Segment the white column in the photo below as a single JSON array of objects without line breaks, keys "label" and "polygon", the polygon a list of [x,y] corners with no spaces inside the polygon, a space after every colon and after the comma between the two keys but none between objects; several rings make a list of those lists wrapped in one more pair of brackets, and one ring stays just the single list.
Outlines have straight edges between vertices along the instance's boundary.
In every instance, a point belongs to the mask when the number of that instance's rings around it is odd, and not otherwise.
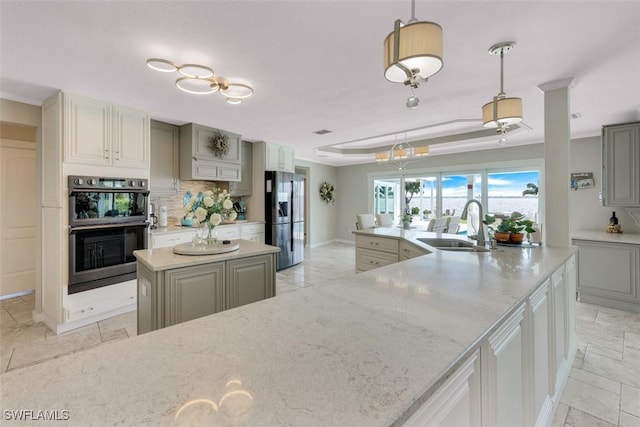
[{"label": "white column", "polygon": [[544,237],[543,241],[550,247],[569,247],[571,243],[570,237],[571,229],[570,219],[571,215],[569,202],[570,180],[570,125],[569,90],[573,82],[573,77],[537,85],[544,93],[545,150],[545,182],[544,186],[545,204],[545,212],[543,228]]}]

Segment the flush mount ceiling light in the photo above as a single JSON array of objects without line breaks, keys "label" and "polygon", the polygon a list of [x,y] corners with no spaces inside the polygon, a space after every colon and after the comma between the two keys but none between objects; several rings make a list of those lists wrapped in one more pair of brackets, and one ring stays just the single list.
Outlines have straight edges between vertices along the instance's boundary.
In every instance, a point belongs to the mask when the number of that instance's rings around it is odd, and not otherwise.
[{"label": "flush mount ceiling light", "polygon": [[378,152],[375,155],[376,162],[380,163],[387,162],[397,162],[399,170],[403,170],[408,163],[419,160],[429,155],[429,146],[419,146],[413,147],[407,142],[401,142],[393,145],[390,150],[386,151]]},{"label": "flush mount ceiling light", "polygon": [[[507,98],[503,88],[503,64],[504,54],[509,52],[515,48],[516,42],[504,42],[493,45],[489,49],[489,54],[494,55],[500,55],[500,92],[494,97],[492,101],[482,106],[483,126],[487,128],[496,128],[499,134],[504,135],[507,127],[523,120],[522,105],[522,98]],[[501,143],[506,143],[501,138]]]},{"label": "flush mount ceiling light", "polygon": [[197,64],[191,64],[177,65],[168,60],[160,58],[150,58],[146,62],[149,67],[154,70],[167,73],[178,72],[181,76],[174,82],[177,88],[187,93],[201,95],[214,93],[218,91],[225,96],[227,103],[232,104],[240,104],[246,98],[254,94],[252,87],[247,84],[238,82],[232,82],[224,78],[214,76],[214,71],[209,67]]},{"label": "flush mount ceiling light", "polygon": [[384,39],[384,58],[385,78],[392,82],[397,82],[417,88],[420,82],[439,72],[443,65],[442,56],[443,49],[442,34],[442,27],[435,22],[418,21],[415,17],[415,0],[411,0],[412,10],[411,18],[406,25],[399,19],[394,22],[394,30]]}]

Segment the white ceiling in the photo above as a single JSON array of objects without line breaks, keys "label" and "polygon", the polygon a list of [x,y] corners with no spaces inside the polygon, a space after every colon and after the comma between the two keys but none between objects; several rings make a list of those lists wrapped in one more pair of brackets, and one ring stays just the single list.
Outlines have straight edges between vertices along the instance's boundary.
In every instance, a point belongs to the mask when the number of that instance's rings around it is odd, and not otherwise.
[{"label": "white ceiling", "polygon": [[[297,158],[334,165],[357,163],[363,159],[317,156],[313,148],[425,127],[441,133],[445,123],[481,118],[481,106],[490,100],[499,90],[499,59],[486,53],[490,46],[500,41],[515,40],[517,49],[505,56],[505,92],[523,98],[525,123],[532,129],[510,137],[510,145],[544,142],[543,95],[537,85],[572,76],[575,80],[570,102],[572,113],[581,113],[581,118],[570,121],[572,138],[599,135],[602,124],[640,120],[640,1],[416,1],[416,18],[440,23],[444,33],[444,68],[416,91],[421,107],[411,111],[404,106],[410,90],[401,84],[387,82],[383,77],[382,44],[397,18],[407,21],[411,14],[410,0],[376,1],[280,1],[40,2],[0,1],[0,95],[4,98],[37,104],[59,89],[145,110],[155,119],[178,124],[194,122],[242,134],[246,140],[264,140],[295,147]],[[178,63],[198,63],[212,67],[218,76],[245,78],[255,88],[255,95],[238,106],[226,104],[221,94],[191,95],[179,91],[173,84],[175,77],[150,70],[144,63],[150,57],[162,57]],[[488,144],[458,144],[458,149],[499,148],[492,139]],[[311,132],[326,128],[333,132],[320,136]],[[480,122],[471,126],[481,130]]]}]

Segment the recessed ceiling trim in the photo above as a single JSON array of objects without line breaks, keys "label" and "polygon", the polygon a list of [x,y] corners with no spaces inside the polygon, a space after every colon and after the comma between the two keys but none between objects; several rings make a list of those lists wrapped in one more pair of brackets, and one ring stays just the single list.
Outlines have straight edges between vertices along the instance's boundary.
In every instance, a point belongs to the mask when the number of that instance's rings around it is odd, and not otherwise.
[{"label": "recessed ceiling trim", "polygon": [[[438,136],[430,138],[409,138],[404,142],[410,142],[414,147],[423,146],[431,146],[448,143],[460,143],[464,141],[472,141],[498,138],[495,129],[491,129],[483,128],[483,129],[447,135]],[[372,147],[350,148],[337,147],[336,144],[314,148],[316,154],[339,157],[358,157],[371,156],[382,150],[391,150],[394,144],[400,141],[394,141],[394,143]],[[531,128],[522,121],[508,128],[504,133],[515,134],[531,130]],[[389,135],[399,135],[397,133]],[[474,121],[479,122],[479,120]]]}]

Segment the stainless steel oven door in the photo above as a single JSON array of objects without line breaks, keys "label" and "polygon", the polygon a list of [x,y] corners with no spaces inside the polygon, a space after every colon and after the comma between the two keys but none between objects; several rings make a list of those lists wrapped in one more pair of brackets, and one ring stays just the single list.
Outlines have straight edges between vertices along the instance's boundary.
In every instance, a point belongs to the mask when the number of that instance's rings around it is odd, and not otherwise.
[{"label": "stainless steel oven door", "polygon": [[73,190],[69,196],[69,223],[71,227],[87,226],[95,224],[109,224],[131,222],[141,222],[146,221],[148,208],[148,191],[118,190],[92,190]]},{"label": "stainless steel oven door", "polygon": [[132,251],[147,248],[148,243],[147,230],[149,223],[126,223],[94,226],[70,227],[69,254],[69,282],[68,293],[71,294],[129,280],[136,279],[136,261]]}]

